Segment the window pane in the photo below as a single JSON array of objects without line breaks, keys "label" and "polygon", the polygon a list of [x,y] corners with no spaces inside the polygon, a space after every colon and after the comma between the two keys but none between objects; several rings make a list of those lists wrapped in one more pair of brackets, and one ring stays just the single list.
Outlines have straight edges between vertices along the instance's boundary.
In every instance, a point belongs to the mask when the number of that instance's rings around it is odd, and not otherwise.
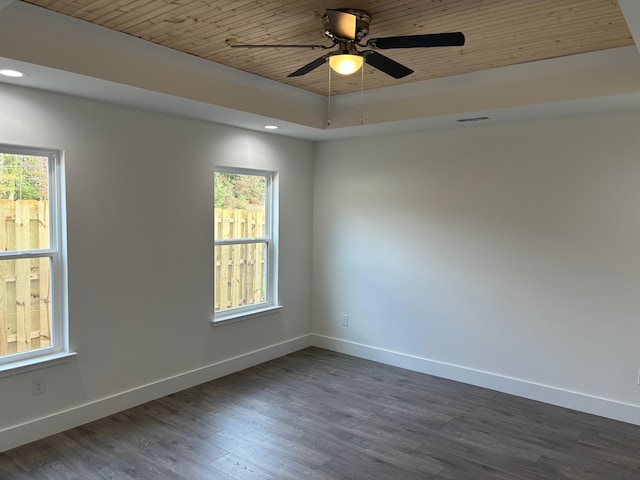
[{"label": "window pane", "polygon": [[51,345],[50,279],[50,257],[6,260],[0,260],[0,355],[16,353],[47,347]]},{"label": "window pane", "polygon": [[0,251],[44,249],[49,249],[49,208],[48,157],[0,153]]},{"label": "window pane", "polygon": [[267,271],[266,267],[267,243],[263,242],[246,244],[214,246],[215,264],[214,287],[215,311],[221,311],[231,308],[266,302],[266,285]]},{"label": "window pane", "polygon": [[265,236],[265,222],[267,177],[262,175],[255,175],[232,173],[214,172],[215,219],[214,230],[214,239],[260,238]]}]

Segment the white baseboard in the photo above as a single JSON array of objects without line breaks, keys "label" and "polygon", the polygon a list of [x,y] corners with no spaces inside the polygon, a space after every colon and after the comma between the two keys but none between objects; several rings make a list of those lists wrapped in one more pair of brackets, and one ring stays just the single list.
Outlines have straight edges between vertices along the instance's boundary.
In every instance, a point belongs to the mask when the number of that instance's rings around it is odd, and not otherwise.
[{"label": "white baseboard", "polygon": [[82,405],[0,430],[0,452],[10,449],[156,399],[212,380],[305,348],[310,345],[419,372],[449,379],[613,419],[640,426],[640,406],[623,403],[611,400],[478,370],[316,334],[311,334],[285,341],[227,359]]},{"label": "white baseboard", "polygon": [[249,352],[183,373],[106,397],[63,411],[0,430],[0,452],[13,448],[98,419],[156,399],[221,377],[305,348],[311,345],[310,335],[305,335]]},{"label": "white baseboard", "polygon": [[406,369],[453,380],[571,409],[633,424],[640,425],[640,406],[572,391],[488,372],[411,355],[317,334],[311,334],[311,342],[314,346]]}]

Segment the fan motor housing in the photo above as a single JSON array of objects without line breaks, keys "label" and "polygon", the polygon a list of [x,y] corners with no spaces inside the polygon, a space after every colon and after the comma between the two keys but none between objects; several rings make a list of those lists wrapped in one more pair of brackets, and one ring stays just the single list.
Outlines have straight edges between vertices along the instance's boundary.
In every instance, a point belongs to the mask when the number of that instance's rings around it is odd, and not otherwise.
[{"label": "fan motor housing", "polygon": [[[364,37],[369,33],[369,29],[372,19],[371,14],[363,10],[347,8],[337,9],[335,10],[338,11],[350,14],[356,16],[356,28],[355,41],[359,42]],[[322,18],[325,31],[333,32],[333,27],[327,14],[325,13]]]}]

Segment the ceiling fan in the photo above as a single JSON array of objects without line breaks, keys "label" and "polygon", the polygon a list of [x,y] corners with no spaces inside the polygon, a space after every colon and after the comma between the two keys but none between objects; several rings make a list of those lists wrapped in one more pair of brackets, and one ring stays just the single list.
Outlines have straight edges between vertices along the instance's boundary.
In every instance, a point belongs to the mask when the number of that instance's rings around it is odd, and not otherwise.
[{"label": "ceiling fan", "polygon": [[[349,75],[359,70],[365,62],[375,68],[397,79],[410,75],[413,70],[377,52],[376,50],[424,47],[462,46],[465,42],[464,34],[460,32],[399,36],[369,39],[364,44],[360,43],[368,33],[372,17],[367,11],[357,9],[346,8],[333,10],[328,8],[322,18],[324,29],[324,35],[333,41],[331,45],[257,45],[235,44],[230,46],[237,48],[295,48],[328,49],[337,47],[336,51],[329,52],[288,75],[288,77],[296,77],[304,75],[319,67],[328,61],[332,69],[338,73]],[[368,48],[368,50],[361,50],[357,47]]]}]

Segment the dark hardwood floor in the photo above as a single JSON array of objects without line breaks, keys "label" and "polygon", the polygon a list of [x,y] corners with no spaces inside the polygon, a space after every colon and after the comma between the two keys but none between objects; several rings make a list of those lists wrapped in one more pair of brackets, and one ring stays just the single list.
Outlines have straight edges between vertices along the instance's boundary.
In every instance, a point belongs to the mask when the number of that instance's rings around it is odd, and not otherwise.
[{"label": "dark hardwood floor", "polygon": [[13,480],[104,479],[185,480],[314,479],[323,480],[372,479],[501,480],[525,479],[640,480],[640,427],[409,371],[314,348],[310,348],[0,454],[0,478]]}]

